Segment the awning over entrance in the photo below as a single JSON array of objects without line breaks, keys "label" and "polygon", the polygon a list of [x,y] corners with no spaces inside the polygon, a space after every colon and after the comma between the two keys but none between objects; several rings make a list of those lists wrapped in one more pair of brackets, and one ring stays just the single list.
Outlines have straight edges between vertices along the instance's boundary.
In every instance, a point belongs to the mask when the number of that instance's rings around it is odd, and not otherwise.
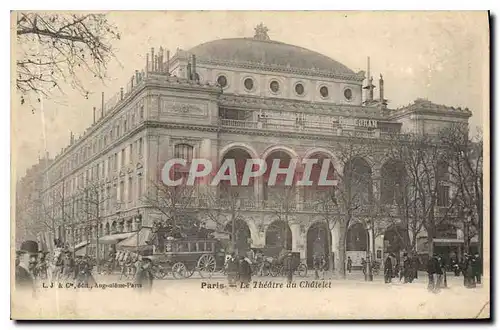
[{"label": "awning over entrance", "polygon": [[150,238],[152,232],[151,228],[147,227],[143,227],[139,232],[135,232],[130,236],[126,239],[117,244],[117,250],[129,250],[134,251],[138,248],[141,250],[145,248],[151,246],[147,242]]},{"label": "awning over entrance", "polygon": [[[133,232],[130,232],[126,233],[122,233],[107,235],[99,238],[98,241],[99,244],[108,244],[113,245],[111,244],[116,244],[121,241],[130,237],[136,233]],[[92,239],[92,243],[96,243],[96,239]]]},{"label": "awning over entrance", "polygon": [[[464,240],[462,239],[441,238],[440,238],[434,238],[433,242],[435,245],[442,246],[453,246],[464,245]],[[477,238],[472,238],[470,243],[473,244],[477,244],[478,242]]]},{"label": "awning over entrance", "polygon": [[85,256],[87,253],[87,244],[83,246],[82,245],[79,249],[75,249],[75,256]]}]

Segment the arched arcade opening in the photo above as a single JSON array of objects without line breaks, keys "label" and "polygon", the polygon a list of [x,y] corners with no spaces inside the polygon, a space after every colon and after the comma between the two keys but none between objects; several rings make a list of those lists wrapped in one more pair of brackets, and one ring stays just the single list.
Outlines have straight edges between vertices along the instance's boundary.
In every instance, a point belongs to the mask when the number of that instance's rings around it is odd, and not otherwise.
[{"label": "arched arcade opening", "polygon": [[290,228],[288,224],[281,220],[276,220],[269,225],[266,231],[265,240],[265,248],[274,252],[279,252],[284,248],[288,250],[292,250],[292,233]]},{"label": "arched arcade opening", "polygon": [[307,232],[307,238],[306,236],[307,246],[306,252],[307,254],[307,266],[313,268],[313,261],[315,256],[325,256],[328,261],[331,249],[332,239],[331,233],[328,229],[326,223],[322,222],[316,222],[310,226]]},{"label": "arched arcade opening", "polygon": [[224,229],[229,235],[232,243],[233,239],[233,233],[234,237],[235,249],[239,255],[245,255],[247,251],[251,249],[251,233],[249,228],[247,224],[244,220],[240,219],[236,219],[234,222],[234,232],[233,229],[233,221],[228,222]]}]

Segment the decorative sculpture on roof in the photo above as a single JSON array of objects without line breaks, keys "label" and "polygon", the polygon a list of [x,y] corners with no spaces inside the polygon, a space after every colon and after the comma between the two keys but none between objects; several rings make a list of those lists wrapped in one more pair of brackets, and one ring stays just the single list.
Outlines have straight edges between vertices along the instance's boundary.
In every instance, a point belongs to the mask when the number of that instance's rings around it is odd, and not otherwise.
[{"label": "decorative sculpture on roof", "polygon": [[254,38],[260,40],[270,40],[270,38],[267,33],[269,30],[268,28],[263,25],[263,23],[258,24],[260,25],[256,25]]}]

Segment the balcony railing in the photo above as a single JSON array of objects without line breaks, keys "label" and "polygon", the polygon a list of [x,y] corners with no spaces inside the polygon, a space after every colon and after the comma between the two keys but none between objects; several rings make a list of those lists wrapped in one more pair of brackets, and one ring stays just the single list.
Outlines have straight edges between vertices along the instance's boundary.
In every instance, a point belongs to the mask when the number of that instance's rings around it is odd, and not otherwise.
[{"label": "balcony railing", "polygon": [[323,123],[297,123],[285,120],[281,123],[260,121],[253,121],[229,119],[220,119],[220,123],[222,127],[233,128],[258,129],[284,132],[309,133],[320,133],[337,136],[352,136],[364,138],[375,138],[386,137],[386,135],[381,134],[379,130],[363,130],[343,129],[339,126],[330,125]]}]

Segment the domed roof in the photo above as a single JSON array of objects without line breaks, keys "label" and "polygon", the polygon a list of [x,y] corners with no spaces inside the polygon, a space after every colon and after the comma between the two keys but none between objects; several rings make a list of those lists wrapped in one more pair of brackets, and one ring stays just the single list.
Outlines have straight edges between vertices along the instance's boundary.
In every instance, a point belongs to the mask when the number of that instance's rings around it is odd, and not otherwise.
[{"label": "domed roof", "polygon": [[280,42],[255,38],[233,38],[229,39],[221,39],[208,42],[198,45],[188,51],[190,53],[201,59],[237,62],[251,62],[251,63],[310,70],[315,69],[322,71],[327,71],[342,75],[355,75],[353,71],[343,64],[317,52],[300,47]]}]

